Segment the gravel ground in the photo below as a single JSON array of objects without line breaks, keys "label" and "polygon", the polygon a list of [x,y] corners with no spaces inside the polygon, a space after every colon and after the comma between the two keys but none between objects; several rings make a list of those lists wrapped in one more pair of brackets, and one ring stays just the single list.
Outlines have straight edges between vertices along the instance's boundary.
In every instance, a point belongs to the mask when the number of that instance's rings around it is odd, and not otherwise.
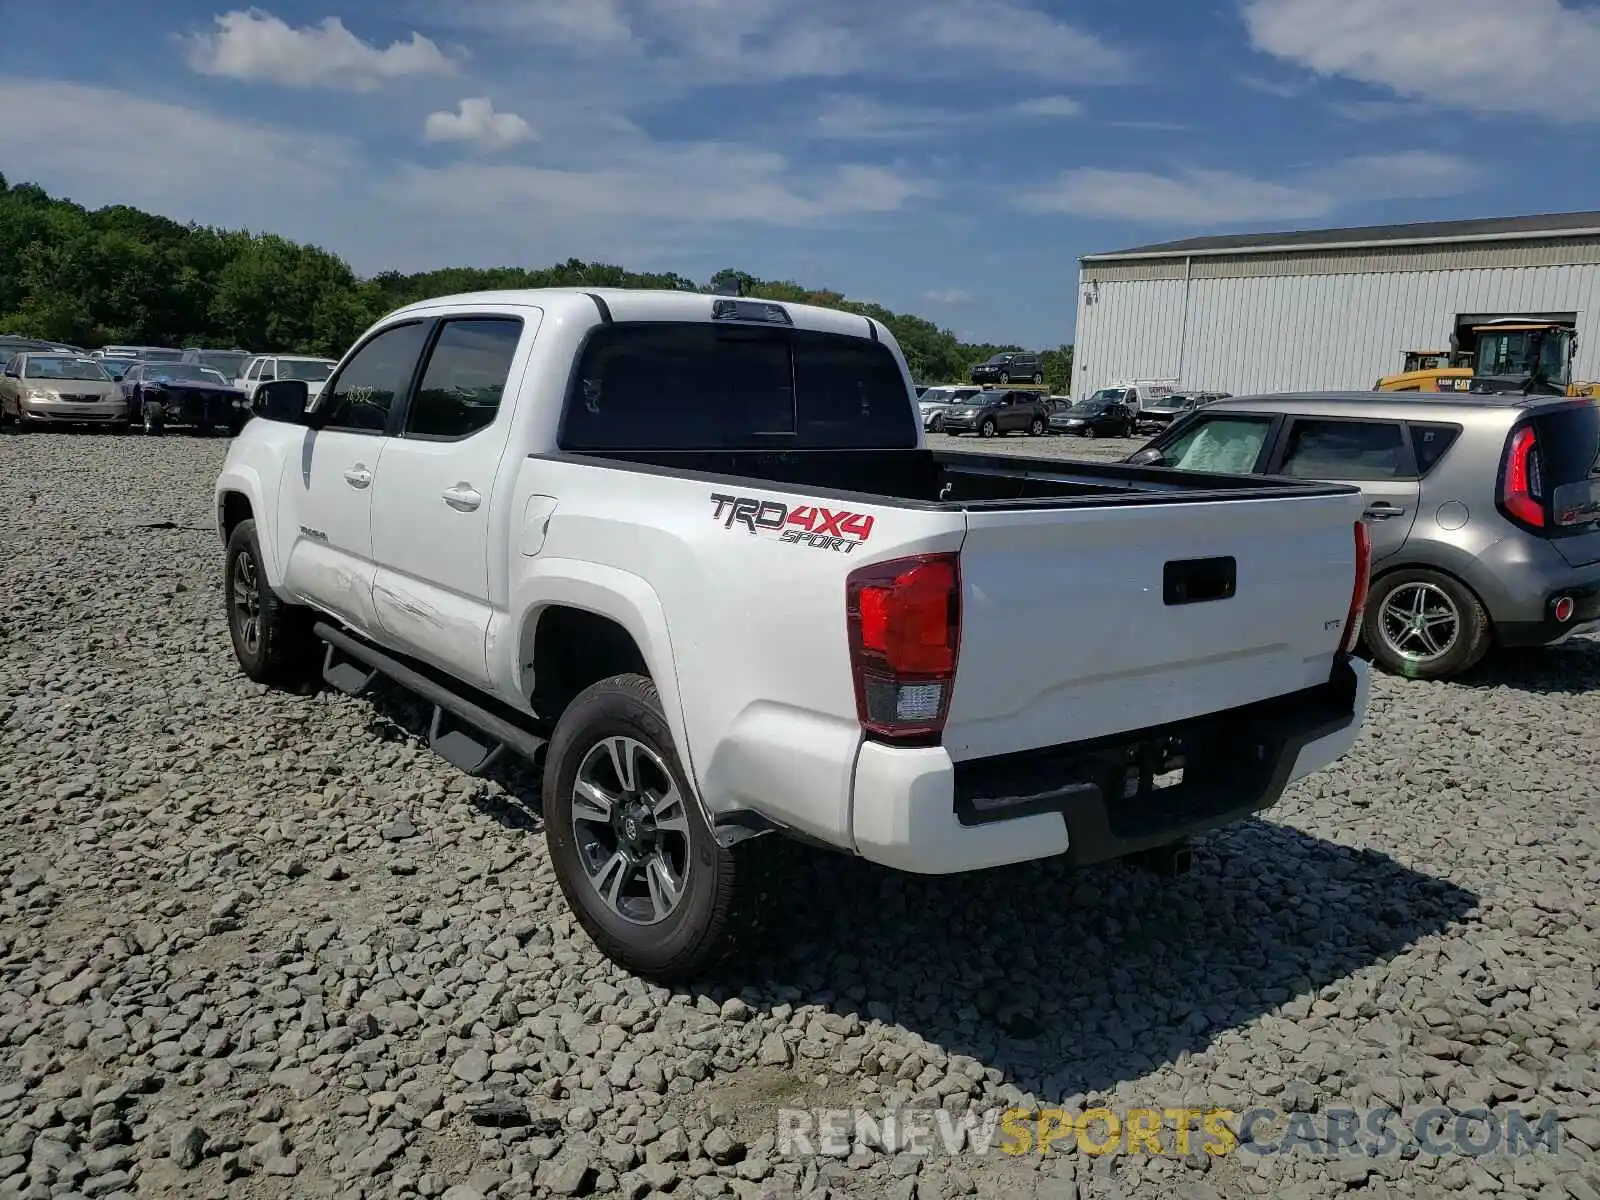
[{"label": "gravel ground", "polygon": [[[1173,882],[1117,866],[1072,874],[1053,863],[953,879],[909,879],[835,857],[796,853],[782,941],[733,976],[675,993],[625,977],[597,954],[558,900],[525,775],[469,780],[417,744],[421,713],[401,697],[281,696],[249,684],[234,668],[225,631],[209,494],[225,442],[57,435],[0,439],[0,1197],[543,1196],[1103,1197],[1564,1196],[1600,1196],[1599,836],[1593,819],[1600,768],[1600,643],[1494,662],[1459,685],[1379,683],[1366,733],[1340,767],[1299,785],[1273,813],[1203,840],[1193,872]],[[779,1107],[1053,1104],[1162,1105],[1317,1112],[1347,1106],[1559,1109],[1567,1121],[1559,1155],[1402,1156],[1343,1163],[1296,1157],[921,1156],[862,1148],[844,1159],[787,1159],[773,1143]],[[1008,452],[1062,451],[1053,439],[1003,441]]]}]

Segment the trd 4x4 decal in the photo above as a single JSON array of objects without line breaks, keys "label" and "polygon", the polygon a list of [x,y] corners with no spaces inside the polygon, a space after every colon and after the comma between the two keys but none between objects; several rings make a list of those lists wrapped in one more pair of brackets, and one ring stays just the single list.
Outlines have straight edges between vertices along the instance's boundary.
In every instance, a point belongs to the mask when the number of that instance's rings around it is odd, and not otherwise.
[{"label": "trd 4x4 decal", "polygon": [[779,540],[793,544],[848,553],[869,539],[874,521],[873,516],[814,505],[789,506],[776,501],[714,493],[710,497],[714,507],[713,517],[729,529],[739,524],[751,534],[769,533],[778,535]]}]

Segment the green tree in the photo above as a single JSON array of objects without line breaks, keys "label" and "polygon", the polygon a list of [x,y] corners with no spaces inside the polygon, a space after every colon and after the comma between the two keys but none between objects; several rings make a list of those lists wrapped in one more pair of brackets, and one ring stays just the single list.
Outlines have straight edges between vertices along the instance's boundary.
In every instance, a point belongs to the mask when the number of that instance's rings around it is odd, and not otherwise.
[{"label": "green tree", "polygon": [[[823,305],[870,317],[889,329],[902,348],[913,377],[928,384],[963,379],[972,365],[1007,347],[964,343],[954,333],[920,317],[785,280],[767,280],[730,267],[717,272],[704,286],[674,272],[633,272],[620,265],[573,259],[543,267],[447,268],[411,274],[387,270],[363,281],[336,254],[266,233],[186,225],[121,204],[90,212],[31,183],[12,183],[0,178],[0,330],[96,345],[112,342],[235,346],[258,351],[296,351],[338,356],[374,321],[397,307],[431,297],[462,292],[556,286],[665,289],[698,292],[740,281],[748,294],[782,301]],[[1071,346],[1043,352],[1047,379],[1056,391],[1070,386]]]}]

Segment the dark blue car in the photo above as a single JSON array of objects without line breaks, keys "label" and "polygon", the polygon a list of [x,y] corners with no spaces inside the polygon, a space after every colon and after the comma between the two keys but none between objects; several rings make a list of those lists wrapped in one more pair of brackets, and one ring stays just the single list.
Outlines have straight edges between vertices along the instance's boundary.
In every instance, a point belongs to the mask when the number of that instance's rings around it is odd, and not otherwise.
[{"label": "dark blue car", "polygon": [[128,400],[130,420],[140,424],[146,434],[161,435],[169,425],[193,426],[203,435],[221,427],[234,436],[249,417],[244,393],[215,370],[189,363],[140,361],[127,368],[118,384],[121,394]]}]

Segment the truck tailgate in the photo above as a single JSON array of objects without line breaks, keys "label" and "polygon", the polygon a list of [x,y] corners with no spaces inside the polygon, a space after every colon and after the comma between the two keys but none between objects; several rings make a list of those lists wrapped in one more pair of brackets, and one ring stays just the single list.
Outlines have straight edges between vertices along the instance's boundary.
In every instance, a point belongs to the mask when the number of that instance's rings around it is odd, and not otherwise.
[{"label": "truck tailgate", "polygon": [[[961,553],[963,611],[957,676],[942,743],[956,761],[1066,743],[1163,724],[1293,692],[1326,681],[1342,637],[1355,571],[1354,525],[1362,513],[1359,493],[1324,493],[1259,500],[1232,497],[1134,507],[971,511]],[[1232,558],[1235,584],[1227,586],[1228,565]]]}]

